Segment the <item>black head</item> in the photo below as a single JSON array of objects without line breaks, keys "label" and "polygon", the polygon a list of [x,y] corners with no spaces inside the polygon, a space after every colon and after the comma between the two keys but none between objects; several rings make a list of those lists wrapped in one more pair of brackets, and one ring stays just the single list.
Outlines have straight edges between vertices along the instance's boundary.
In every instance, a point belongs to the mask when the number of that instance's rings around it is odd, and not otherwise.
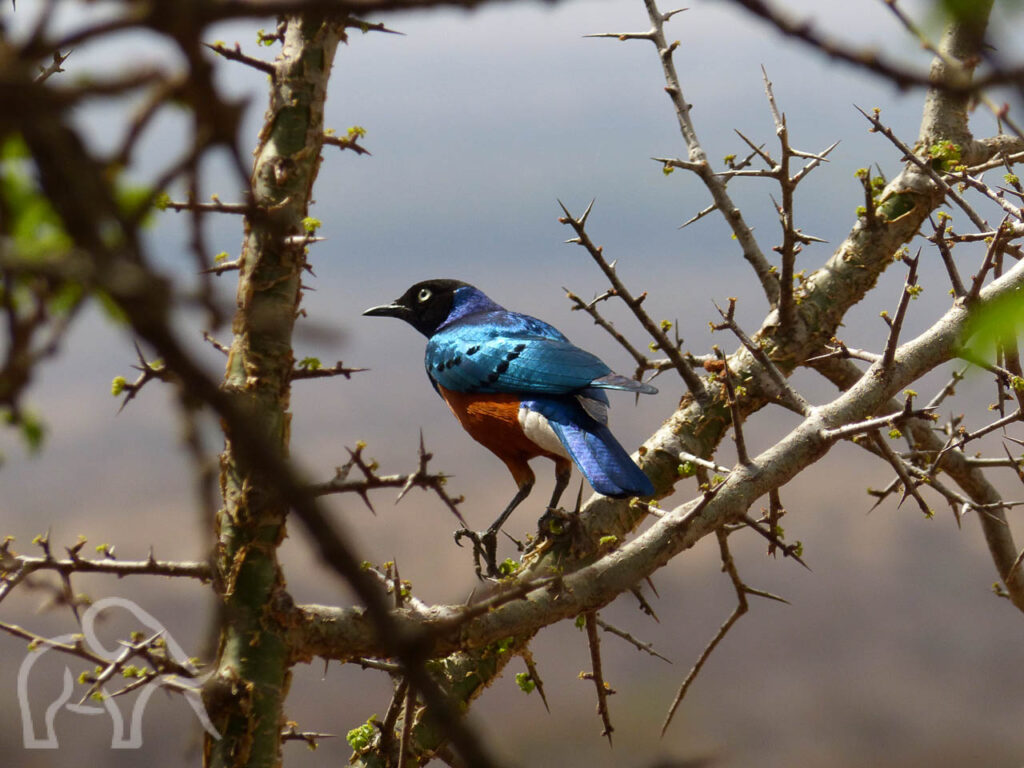
[{"label": "black head", "polygon": [[455,292],[460,288],[473,286],[461,281],[448,279],[431,279],[414,284],[400,297],[390,304],[373,307],[364,311],[362,315],[395,317],[404,320],[429,338],[450,315],[455,300]]}]

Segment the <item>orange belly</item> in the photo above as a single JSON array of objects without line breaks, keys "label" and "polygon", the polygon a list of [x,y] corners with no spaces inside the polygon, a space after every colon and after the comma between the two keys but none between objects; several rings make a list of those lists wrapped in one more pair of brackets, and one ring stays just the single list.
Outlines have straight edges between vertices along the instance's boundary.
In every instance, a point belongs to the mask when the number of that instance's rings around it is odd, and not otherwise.
[{"label": "orange belly", "polygon": [[561,464],[567,460],[540,447],[524,434],[519,422],[520,396],[513,394],[471,394],[456,392],[439,387],[440,392],[451,410],[469,435],[486,447],[506,463],[517,483],[521,485],[534,477],[525,462],[540,455],[549,458]]}]

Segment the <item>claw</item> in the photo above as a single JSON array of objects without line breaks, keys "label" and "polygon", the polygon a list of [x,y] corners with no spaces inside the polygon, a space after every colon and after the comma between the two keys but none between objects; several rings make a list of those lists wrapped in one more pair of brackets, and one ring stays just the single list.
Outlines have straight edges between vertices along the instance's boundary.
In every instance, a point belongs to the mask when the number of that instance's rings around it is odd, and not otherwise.
[{"label": "claw", "polygon": [[481,561],[486,565],[487,577],[496,577],[500,575],[496,561],[496,554],[497,536],[495,531],[489,530],[481,532],[477,532],[466,529],[460,529],[454,532],[455,543],[461,547],[461,539],[467,538],[473,543],[473,555],[475,569],[479,579],[484,580],[483,570],[481,566]]}]

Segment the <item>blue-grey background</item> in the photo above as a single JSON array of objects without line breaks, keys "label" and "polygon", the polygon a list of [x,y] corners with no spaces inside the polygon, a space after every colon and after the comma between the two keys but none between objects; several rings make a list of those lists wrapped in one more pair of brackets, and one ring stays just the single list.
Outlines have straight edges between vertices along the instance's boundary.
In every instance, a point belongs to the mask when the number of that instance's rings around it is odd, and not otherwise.
[{"label": "blue-grey background", "polygon": [[[651,156],[685,156],[653,45],[583,38],[584,33],[645,31],[649,25],[641,2],[618,0],[407,13],[385,19],[405,36],[355,34],[337,56],[328,99],[328,127],[364,126],[372,158],[326,149],[312,214],[324,221],[295,353],[372,369],[350,380],[299,382],[293,391],[293,455],[313,478],[327,479],[359,439],[387,473],[411,470],[420,430],[472,523],[485,526],[515,489],[503,466],[464,435],[422,373],[422,339],[403,323],[360,317],[363,308],[390,300],[416,280],[443,275],[472,281],[501,303],[543,317],[625,373],[630,359],[564,299],[563,286],[585,297],[605,290],[603,278],[583,250],[566,244],[557,198],[577,212],[596,197],[589,230],[655,317],[676,320],[691,352],[735,345],[707,328],[717,302],[739,297],[738,317],[753,332],[767,307],[727,228],[715,215],[681,231],[678,226],[708,203],[703,186],[680,170],[666,178]],[[673,659],[672,667],[606,635],[602,646],[616,732],[614,749],[601,739],[592,686],[576,677],[590,665],[584,636],[568,623],[542,632],[532,645],[553,712],[505,677],[484,694],[472,717],[510,765],[648,766],[663,758],[711,757],[728,766],[1019,766],[1024,760],[1021,617],[988,590],[996,576],[973,518],[959,531],[942,503],[932,521],[890,500],[869,516],[866,486],[884,487],[891,472],[844,445],[783,490],[788,537],[803,540],[812,571],[767,558],[756,536],[737,536],[734,547],[747,582],[787,597],[791,606],[758,601],[714,655],[661,740],[660,721],[688,669],[735,600],[710,541],[656,575],[658,624],[624,597],[602,614]],[[12,434],[3,435],[0,516],[21,551],[32,551],[32,536],[48,529],[55,544],[72,544],[79,535],[116,545],[119,557],[200,558],[209,540],[182,452],[172,393],[151,385],[122,414],[108,390],[114,375],[134,376],[131,337],[96,310],[81,317],[58,359],[42,368],[29,397],[49,427],[43,453],[29,457]],[[812,270],[842,241],[863,198],[854,170],[877,164],[889,177],[900,169],[899,154],[853,108],[875,108],[908,143],[916,137],[923,97],[833,62],[747,18],[729,2],[696,1],[669,25],[685,96],[710,159],[746,152],[734,128],[775,152],[774,127],[764,98],[761,65],[771,77],[795,147],[815,152],[841,139],[829,162],[799,188],[797,226],[830,242],[806,248],[797,267]],[[0,637],[0,748],[7,764],[28,766],[197,764],[193,719],[179,698],[158,695],[148,704],[141,751],[109,750],[110,723],[65,711],[58,715],[59,751],[24,751],[14,681],[26,644]],[[330,501],[369,561],[395,560],[424,601],[462,600],[476,584],[467,551],[453,547],[451,515],[429,495],[415,490],[398,507],[389,491],[374,495],[376,517],[353,498]],[[287,714],[303,728],[341,734],[387,706],[389,687],[379,673],[315,664],[296,668]],[[879,1],[804,0],[786,5],[830,31],[924,70],[929,60]],[[132,597],[164,621],[179,642],[208,658],[209,597],[195,584],[81,578],[78,590]],[[128,35],[74,51],[62,78],[153,62],[182,66],[173,50],[151,36]],[[632,449],[672,411],[682,384],[665,376],[657,398],[616,397],[611,418],[618,437]],[[302,533],[294,529],[284,548],[290,589],[298,601],[347,602],[346,588],[316,564]],[[153,256],[185,292],[194,282],[184,217],[166,212],[149,233]],[[850,346],[877,346],[884,335],[878,311],[894,309],[904,274],[895,269],[842,329]],[[136,179],[152,178],[187,140],[185,115],[169,113],[150,131],[136,154]],[[769,181],[754,179],[729,185],[766,252],[779,240]],[[220,84],[249,102],[242,140],[253,147],[266,100],[264,75],[221,62]],[[27,591],[6,601],[3,616],[47,635],[71,630],[66,612],[35,613],[44,593]],[[907,336],[924,329],[948,304],[946,279],[933,258],[922,266],[925,292],[908,319]],[[98,147],[117,144],[132,103],[83,106],[79,123]],[[341,737],[313,751],[286,745],[286,765],[339,765],[349,750]],[[747,428],[752,451],[766,448],[795,423],[789,414],[765,413]],[[239,252],[240,222],[213,216],[206,225],[210,252]],[[1004,12],[991,35],[1000,53],[1019,61],[1021,16]],[[204,193],[236,200],[237,181],[222,158],[207,164]],[[983,418],[993,389],[974,377],[950,409]],[[224,360],[200,340],[203,318],[183,310],[180,332],[219,375]],[[509,531],[529,531],[552,482],[547,467],[538,467],[537,503],[514,514]],[[212,29],[211,35],[260,56],[253,23]],[[27,28],[41,4],[25,0],[1,11],[14,30]],[[60,5],[60,24],[69,28],[110,8]],[[794,378],[814,402],[831,398],[831,388],[805,373]],[[937,38],[940,21],[928,2],[905,6]],[[40,711],[59,690],[56,676],[33,687],[33,702]],[[973,122],[978,136],[995,133],[994,119],[979,107]],[[615,320],[638,344],[646,343],[625,313],[609,306]],[[218,280],[225,308],[233,304],[233,277]],[[981,254],[963,248],[967,275]],[[208,450],[219,449],[215,429],[208,425]],[[731,440],[717,458],[731,464]]]}]

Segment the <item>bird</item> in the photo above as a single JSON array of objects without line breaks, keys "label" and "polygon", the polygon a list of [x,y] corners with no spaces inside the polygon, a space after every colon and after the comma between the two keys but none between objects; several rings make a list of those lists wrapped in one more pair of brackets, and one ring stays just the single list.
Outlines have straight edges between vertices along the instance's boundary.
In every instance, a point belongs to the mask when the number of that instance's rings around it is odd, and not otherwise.
[{"label": "bird", "polygon": [[643,394],[657,394],[656,387],[618,374],[595,355],[572,344],[560,331],[540,319],[504,308],[471,284],[452,279],[430,279],[414,284],[392,303],[368,308],[362,315],[402,319],[427,337],[424,363],[430,382],[468,434],[503,461],[516,483],[517,491],[491,526],[483,532],[456,531],[456,540],[465,535],[473,540],[475,560],[484,557],[490,577],[497,575],[495,537],[513,510],[530,495],[536,477],[528,462],[539,456],[554,461],[555,485],[548,508],[554,511],[569,482],[574,463],[597,493],[618,498],[654,496],[654,485],[607,428],[608,389]]}]

